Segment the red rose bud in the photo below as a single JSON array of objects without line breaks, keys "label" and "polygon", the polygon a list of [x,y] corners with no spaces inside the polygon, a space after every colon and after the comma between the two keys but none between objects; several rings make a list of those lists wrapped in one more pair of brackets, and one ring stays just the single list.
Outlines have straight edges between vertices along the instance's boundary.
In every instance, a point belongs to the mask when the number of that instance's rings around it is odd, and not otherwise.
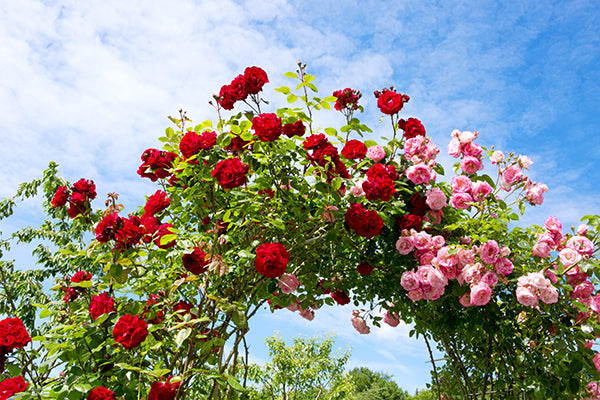
[{"label": "red rose bud", "polygon": [[193,251],[190,253],[182,255],[182,261],[184,266],[186,270],[193,274],[198,275],[204,273],[207,269],[208,262],[205,260],[207,254],[198,247],[194,247]]},{"label": "red rose bud", "polygon": [[265,243],[258,246],[256,250],[255,269],[265,277],[272,278],[280,277],[286,270],[289,259],[289,254],[286,248],[280,243]]},{"label": "red rose bud", "polygon": [[147,325],[145,321],[137,316],[138,315],[124,314],[118,321],[113,329],[113,338],[127,349],[133,349],[139,346],[145,340],[148,335]]},{"label": "red rose bud", "polygon": [[337,98],[334,108],[339,111],[342,111],[346,109],[353,110],[358,109],[358,102],[361,96],[361,92],[348,88],[342,90],[338,90],[333,92],[333,96]]}]

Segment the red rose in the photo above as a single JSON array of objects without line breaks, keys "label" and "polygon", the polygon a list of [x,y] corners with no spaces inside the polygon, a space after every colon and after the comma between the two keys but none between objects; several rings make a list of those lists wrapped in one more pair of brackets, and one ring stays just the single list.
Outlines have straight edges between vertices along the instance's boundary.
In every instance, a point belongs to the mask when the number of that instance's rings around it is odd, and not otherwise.
[{"label": "red rose", "polygon": [[232,110],[234,107],[235,101],[236,101],[230,86],[229,85],[225,85],[221,87],[219,95],[218,103],[223,109],[228,110]]},{"label": "red rose", "polygon": [[171,377],[169,377],[166,382],[162,382],[156,381],[151,384],[151,388],[148,396],[148,400],[171,400],[175,399],[180,382],[170,383]]},{"label": "red rose", "polygon": [[103,387],[98,387],[89,392],[88,396],[85,398],[88,400],[116,400],[116,397],[114,392],[110,390]]},{"label": "red rose", "polygon": [[123,345],[127,349],[132,349],[138,347],[145,340],[148,335],[147,325],[145,321],[137,316],[138,315],[124,314],[117,322],[113,329],[113,336],[115,340]]},{"label": "red rose", "polygon": [[213,178],[216,178],[220,186],[226,189],[229,189],[241,186],[246,182],[246,175],[249,169],[248,164],[243,164],[239,158],[229,158],[218,162],[211,174]]},{"label": "red rose", "polygon": [[79,295],[79,293],[75,288],[69,287],[63,287],[62,289],[65,293],[63,300],[64,303],[68,303],[73,301],[77,299]]},{"label": "red rose", "polygon": [[170,200],[167,196],[166,192],[161,190],[157,190],[154,194],[149,197],[144,207],[144,214],[149,215],[154,215],[168,208],[170,204]]},{"label": "red rose", "polygon": [[377,105],[381,112],[388,115],[392,115],[398,113],[403,107],[404,103],[408,101],[408,96],[403,95],[391,90],[386,90],[380,94],[378,98]]},{"label": "red rose", "polygon": [[303,145],[306,150],[310,150],[320,148],[325,146],[329,143],[324,134],[314,134],[307,137],[305,143],[304,141]]},{"label": "red rose", "polygon": [[91,273],[83,271],[78,271],[71,277],[70,281],[74,283],[78,283],[83,281],[86,280],[90,280],[92,276]]},{"label": "red rose", "polygon": [[89,310],[91,316],[95,320],[102,315],[115,311],[114,303],[114,299],[110,297],[107,292],[103,292],[98,295],[93,295],[90,303]]},{"label": "red rose", "polygon": [[363,182],[362,187],[368,200],[373,201],[380,199],[383,201],[389,201],[391,197],[395,191],[394,183],[390,178],[386,177],[378,177],[372,180],[368,180]]},{"label": "red rose", "polygon": [[408,214],[403,216],[398,220],[398,222],[400,229],[415,229],[416,231],[420,231],[422,227],[422,219],[420,216],[412,214]]},{"label": "red rose", "polygon": [[20,318],[6,318],[0,322],[0,354],[7,354],[15,349],[23,347],[29,343],[31,339],[24,326]]},{"label": "red rose", "polygon": [[193,274],[198,275],[204,273],[207,269],[206,253],[198,247],[194,247],[193,251],[190,253],[182,255],[182,261],[184,266],[186,270]]},{"label": "red rose", "polygon": [[342,156],[343,156],[347,159],[363,159],[366,155],[367,149],[366,145],[362,142],[358,140],[351,140],[346,142],[341,152]]},{"label": "red rose", "polygon": [[243,75],[238,75],[231,83],[229,86],[232,97],[237,101],[241,101],[246,99],[248,95],[246,88],[245,80]]},{"label": "red rose", "polygon": [[[163,321],[163,308],[153,307],[161,301],[158,295],[152,294],[148,300],[141,315],[141,316],[151,324],[157,324]],[[149,319],[150,316],[154,316],[155,318]],[[152,309],[154,308],[159,308],[156,310]]]},{"label": "red rose", "polygon": [[146,149],[141,157],[143,163],[139,168],[137,172],[140,176],[149,178],[154,182],[158,179],[163,179],[171,176],[171,172],[167,171],[173,167],[172,163],[178,155],[172,152],[160,151],[156,149]]},{"label": "red rose", "polygon": [[279,118],[276,114],[272,113],[263,113],[253,118],[252,123],[252,128],[255,132],[255,136],[256,136],[262,141],[266,142],[270,142],[274,141],[279,138],[283,131],[281,118]]},{"label": "red rose", "polygon": [[121,217],[119,217],[117,212],[105,215],[101,221],[97,225],[95,229],[95,233],[97,241],[101,243],[105,243],[109,241],[114,239],[117,231],[123,225],[123,221]]},{"label": "red rose", "polygon": [[147,215],[142,215],[141,220],[141,224],[143,227],[143,239],[145,243],[150,243],[152,240],[154,235],[157,231],[161,225],[159,220],[155,216]]},{"label": "red rose", "polygon": [[271,278],[280,277],[286,270],[289,259],[289,254],[285,247],[280,243],[265,243],[258,246],[256,250],[255,268],[258,272],[266,277]]},{"label": "red rose", "polygon": [[298,136],[302,137],[305,133],[306,132],[306,128],[302,121],[300,120],[295,121],[297,122],[285,124],[283,127],[283,132],[287,137],[291,138],[294,136]]},{"label": "red rose", "polygon": [[262,69],[253,65],[252,67],[247,67],[244,72],[245,87],[248,94],[258,94],[262,89],[265,84],[269,82],[266,72]]},{"label": "red rose", "polygon": [[226,151],[231,152],[242,152],[248,148],[250,143],[252,143],[252,141],[245,141],[242,137],[237,135],[233,135],[231,141],[225,148]]},{"label": "red rose", "polygon": [[428,205],[426,203],[426,197],[421,195],[420,193],[415,193],[411,199],[410,203],[412,207],[411,209],[411,213],[418,216],[423,217],[430,209]]},{"label": "red rose", "polygon": [[185,159],[187,159],[199,153],[200,149],[200,136],[196,132],[192,131],[188,131],[182,138],[179,144],[179,148],[181,153]]},{"label": "red rose", "polygon": [[361,263],[356,267],[357,272],[362,275],[368,275],[372,273],[375,267],[365,262]]},{"label": "red rose", "polygon": [[142,221],[139,217],[135,216],[130,216],[132,217],[122,219],[123,223],[121,227],[120,227],[115,234],[116,248],[122,250],[131,248],[139,244],[145,232],[144,228],[142,226]]},{"label": "red rose", "polygon": [[28,385],[24,380],[22,376],[17,376],[17,377],[5,379],[4,381],[0,382],[0,400],[5,400],[9,398],[18,393],[25,391]]},{"label": "red rose", "polygon": [[199,143],[200,149],[205,150],[209,150],[213,148],[216,144],[216,142],[217,134],[213,131],[203,131],[199,136],[200,140]]},{"label": "red rose", "polygon": [[156,236],[155,243],[159,248],[163,249],[167,249],[175,246],[176,242],[176,239],[173,239],[165,243],[161,243],[161,238],[166,235],[170,235],[174,233],[169,230],[174,226],[169,223],[162,223],[158,228],[156,232]]},{"label": "red rose", "polygon": [[383,226],[383,221],[375,210],[366,210],[362,205],[357,203],[352,205],[347,211],[345,215],[345,220],[349,227],[355,231],[359,235],[364,237],[371,238],[379,234]]},{"label": "red rose", "polygon": [[194,306],[191,304],[183,300],[181,300],[173,307],[173,311],[176,315],[175,318],[177,321],[181,321],[182,319],[181,317],[187,314],[191,314],[192,318],[198,318],[198,314],[192,314],[191,311]]},{"label": "red rose", "polygon": [[331,297],[340,305],[345,305],[349,303],[350,303],[350,299],[348,295],[343,291],[339,289],[335,289],[331,294]]},{"label": "red rose", "polygon": [[413,138],[419,136],[425,136],[426,134],[425,129],[420,120],[413,118],[409,118],[406,122],[403,118],[399,121],[398,125],[400,129],[404,130],[404,136],[406,139]]},{"label": "red rose", "polygon": [[333,96],[337,98],[334,108],[339,111],[342,111],[346,109],[353,110],[358,109],[358,102],[361,96],[361,92],[348,88],[342,90],[338,90],[333,92]]},{"label": "red rose", "polygon": [[65,186],[59,186],[56,191],[51,202],[54,208],[63,207],[66,203],[68,200],[70,193],[69,189]]},{"label": "red rose", "polygon": [[86,196],[90,200],[96,197],[95,185],[93,181],[82,178],[71,187],[71,191],[80,193]]}]

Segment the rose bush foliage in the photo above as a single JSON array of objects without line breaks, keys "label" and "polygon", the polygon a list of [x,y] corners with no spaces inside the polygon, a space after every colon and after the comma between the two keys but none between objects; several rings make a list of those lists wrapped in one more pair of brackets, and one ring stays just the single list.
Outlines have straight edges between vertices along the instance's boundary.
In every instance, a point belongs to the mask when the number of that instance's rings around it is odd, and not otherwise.
[{"label": "rose bush foliage", "polygon": [[[7,364],[1,385],[25,391],[24,396],[55,399],[106,398],[142,399],[233,398],[244,394],[247,361],[239,349],[248,330],[247,322],[262,306],[312,320],[323,305],[355,304],[350,324],[362,334],[370,333],[369,324],[397,326],[401,320],[414,325],[412,333],[434,342],[450,361],[433,369],[437,390],[469,395],[493,388],[508,398],[532,394],[541,398],[570,398],[588,395],[585,388],[599,379],[597,356],[589,344],[599,333],[600,298],[595,289],[600,271],[597,258],[599,217],[587,216],[583,225],[569,233],[551,216],[542,227],[513,227],[528,205],[541,205],[547,187],[526,177],[531,159],[481,147],[477,131],[452,131],[447,152],[457,159],[452,177],[435,160],[440,151],[417,118],[402,119],[400,114],[409,97],[391,88],[375,92],[379,111],[392,122],[392,139],[380,144],[362,137],[372,131],[353,115],[363,111],[360,92],[347,87],[321,99],[313,78],[300,63],[297,72],[285,75],[297,81],[297,88],[275,88],[286,97],[289,106],[263,113],[262,89],[269,81],[265,70],[252,66],[221,89],[212,101],[219,118],[192,126],[183,111],[161,138],[163,148],[143,150],[138,175],[161,185],[138,210],[125,215],[116,194],[110,193],[103,209],[91,210],[96,185],[86,178],[72,185],[57,176],[56,165],[52,163],[42,179],[21,186],[15,198],[3,201],[0,217],[11,215],[18,199],[33,197],[42,186],[48,218],[41,227],[18,230],[11,239],[21,242],[45,241],[35,249],[40,269],[20,270],[8,261],[0,261],[3,296],[0,300],[0,313],[11,317],[0,324],[22,318],[25,335],[17,329],[0,336],[0,351]],[[319,112],[341,112],[345,123],[339,129],[317,127]],[[52,293],[46,293],[40,284],[45,279],[56,279]],[[2,240],[2,249],[10,249],[11,240]],[[26,385],[9,383],[22,376]]]}]

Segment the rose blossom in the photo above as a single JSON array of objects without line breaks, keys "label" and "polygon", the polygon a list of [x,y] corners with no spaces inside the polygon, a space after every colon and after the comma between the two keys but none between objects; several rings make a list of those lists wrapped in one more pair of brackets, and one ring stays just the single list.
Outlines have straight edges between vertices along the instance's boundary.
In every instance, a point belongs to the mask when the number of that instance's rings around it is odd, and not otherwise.
[{"label": "rose blossom", "polygon": [[593,357],[592,360],[594,365],[598,372],[600,372],[600,353],[596,353]]},{"label": "rose blossom", "polygon": [[361,275],[369,275],[373,272],[374,268],[374,266],[365,262],[358,264],[357,268],[356,266],[356,271]]},{"label": "rose blossom", "polygon": [[254,129],[256,135],[261,141],[266,142],[272,142],[279,138],[283,131],[281,118],[279,118],[276,114],[272,113],[265,113],[257,116],[253,118],[252,123],[252,129]]},{"label": "rose blossom", "polygon": [[431,170],[427,165],[423,163],[419,163],[410,167],[406,170],[406,175],[408,179],[412,181],[416,185],[422,184],[426,184],[432,179]]},{"label": "rose blossom", "polygon": [[99,386],[89,392],[86,398],[86,400],[116,400],[116,397],[114,392],[104,387],[100,386]]},{"label": "rose blossom", "polygon": [[245,183],[247,178],[246,175],[249,169],[248,164],[243,164],[239,158],[229,158],[224,160],[220,160],[216,165],[214,170],[211,173],[212,177],[216,179],[221,187],[225,189],[230,189],[241,186]]},{"label": "rose blossom", "polygon": [[418,301],[422,299],[423,297],[423,292],[421,288],[417,288],[417,289],[409,291],[407,295],[412,301]]},{"label": "rose blossom", "polygon": [[91,316],[95,321],[101,315],[115,311],[114,300],[107,292],[103,292],[98,295],[93,295],[89,307],[89,311]]},{"label": "rose blossom", "polygon": [[269,82],[268,77],[265,71],[259,67],[253,66],[245,68],[244,75],[245,87],[248,94],[258,94],[262,89],[265,84]]},{"label": "rose blossom", "polygon": [[528,169],[531,164],[533,163],[529,157],[525,156],[519,156],[518,161],[518,162],[523,168]]},{"label": "rose blossom", "polygon": [[459,302],[462,306],[467,307],[468,307],[472,306],[471,299],[471,295],[469,291],[462,296],[459,296]]},{"label": "rose blossom", "polygon": [[366,323],[363,318],[359,316],[359,311],[357,310],[353,310],[351,321],[354,328],[361,334],[368,334],[370,333],[370,329],[366,324]]},{"label": "rose blossom", "polygon": [[584,236],[587,234],[588,230],[588,229],[587,225],[584,224],[580,224],[577,229],[576,233],[579,235]]},{"label": "rose blossom", "polygon": [[488,284],[484,282],[479,282],[471,287],[470,301],[472,305],[482,306],[486,304],[490,301],[492,290]]},{"label": "rose blossom", "polygon": [[583,236],[574,236],[568,240],[566,246],[575,250],[582,255],[587,256],[592,256],[594,249],[594,245],[587,237]]},{"label": "rose blossom", "polygon": [[451,182],[451,186],[453,190],[454,193],[458,193],[460,192],[464,193],[468,193],[471,191],[473,183],[472,182],[467,176],[461,175],[457,175],[452,178]]},{"label": "rose blossom", "polygon": [[497,285],[498,283],[498,277],[495,272],[491,271],[487,271],[482,277],[480,282],[486,283],[488,286],[493,287]]},{"label": "rose blossom", "polygon": [[8,378],[0,382],[0,399],[5,400],[9,398],[13,398],[12,396],[18,393],[24,392],[29,384],[24,380],[22,376],[16,376],[18,377]]},{"label": "rose blossom", "polygon": [[447,199],[446,195],[439,187],[435,187],[427,192],[427,197],[426,204],[433,210],[440,210],[447,205]]},{"label": "rose blossom", "polygon": [[377,105],[380,110],[383,114],[392,115],[398,113],[403,107],[404,103],[408,101],[408,96],[401,94],[391,90],[384,90],[378,97]]},{"label": "rose blossom", "polygon": [[378,162],[384,158],[385,158],[386,154],[384,147],[379,145],[375,145],[368,148],[366,153],[366,157],[376,162]]},{"label": "rose blossom", "polygon": [[472,188],[472,193],[471,193],[473,198],[478,201],[482,201],[484,200],[491,194],[493,190],[491,186],[485,181],[477,181],[473,183]]},{"label": "rose blossom", "polygon": [[533,250],[532,255],[538,257],[545,258],[549,257],[550,253],[551,253],[552,249],[548,244],[548,243],[543,241],[539,241],[533,246]]},{"label": "rose blossom", "polygon": [[288,273],[290,274],[283,274],[279,279],[278,285],[282,292],[286,294],[292,293],[293,292],[298,288],[299,284],[299,282],[297,278],[293,273]]},{"label": "rose blossom", "polygon": [[391,326],[391,327],[395,327],[399,325],[401,321],[400,320],[398,313],[392,312],[388,310],[384,310],[382,317],[384,323],[385,323]]},{"label": "rose blossom", "polygon": [[501,162],[504,160],[504,154],[500,151],[494,151],[490,158],[491,162],[494,164]]},{"label": "rose blossom", "polygon": [[362,187],[363,183],[367,180],[363,179],[359,179],[354,186],[350,188],[350,193],[355,197],[361,197],[365,196],[365,192]]},{"label": "rose blossom", "polygon": [[280,243],[263,243],[257,247],[256,251],[255,268],[259,273],[268,278],[273,278],[280,277],[286,270],[289,259],[289,254],[285,247]]},{"label": "rose blossom", "polygon": [[406,290],[410,292],[411,291],[419,288],[420,284],[419,280],[416,273],[413,271],[404,271],[401,277],[401,286]]},{"label": "rose blossom", "polygon": [[421,250],[426,250],[430,248],[431,246],[431,242],[432,236],[429,234],[423,231],[422,231],[413,235],[414,245],[416,249]]},{"label": "rose blossom", "polygon": [[17,317],[18,318],[7,318],[0,321],[0,358],[3,354],[5,355],[15,349],[23,347],[29,343],[31,339],[21,319]]},{"label": "rose blossom", "polygon": [[457,158],[460,156],[461,152],[461,145],[458,139],[454,138],[450,142],[448,146],[448,153],[449,155],[455,157],[453,158]]},{"label": "rose blossom", "polygon": [[311,321],[314,319],[315,315],[313,310],[309,309],[301,309],[300,307],[299,312],[301,316],[309,321]]},{"label": "rose blossom", "polygon": [[68,200],[70,193],[69,189],[65,186],[59,186],[56,191],[51,202],[54,208],[63,207],[66,203]]},{"label": "rose blossom", "polygon": [[481,247],[481,251],[480,255],[482,259],[485,263],[489,265],[493,265],[497,260],[499,256],[499,247],[498,243],[494,240],[489,240]]},{"label": "rose blossom", "polygon": [[567,248],[562,249],[559,253],[559,257],[561,262],[562,262],[565,267],[569,267],[579,262],[582,258],[581,253],[580,255],[577,251],[567,247]]},{"label": "rose blossom", "polygon": [[331,297],[340,305],[345,305],[349,303],[350,303],[350,299],[348,295],[343,291],[340,289],[336,289],[331,293]]},{"label": "rose blossom", "polygon": [[396,248],[400,254],[405,255],[409,254],[414,248],[414,241],[412,236],[402,236],[397,240],[396,244]]},{"label": "rose blossom", "polygon": [[523,305],[528,306],[535,307],[538,303],[538,299],[536,295],[531,292],[528,288],[523,286],[519,286],[516,290],[516,294],[518,302]]},{"label": "rose blossom", "polygon": [[132,349],[137,347],[145,340],[148,335],[147,325],[145,321],[137,316],[138,315],[125,314],[118,320],[113,329],[113,336],[115,340],[123,345],[127,349]]},{"label": "rose blossom", "polygon": [[180,382],[171,383],[171,377],[169,377],[166,382],[155,381],[151,385],[150,391],[148,395],[148,400],[174,400],[176,396],[178,388],[179,388]]},{"label": "rose blossom", "polygon": [[383,227],[383,220],[378,214],[376,210],[366,210],[362,204],[356,203],[358,204],[352,204],[345,214],[345,220],[349,228],[355,231],[359,235],[364,237],[371,238],[378,235]]},{"label": "rose blossom", "polygon": [[481,161],[477,158],[472,156],[467,156],[462,159],[462,160],[460,164],[462,170],[469,175],[474,174],[479,171],[482,167]]},{"label": "rose blossom", "polygon": [[189,272],[195,275],[199,275],[203,273],[207,270],[208,266],[208,262],[206,260],[206,253],[199,247],[194,247],[190,253],[184,253],[182,257],[182,262],[185,269]]},{"label": "rose blossom", "polygon": [[452,195],[450,203],[452,207],[456,208],[457,209],[467,209],[471,207],[471,203],[473,203],[473,200],[470,194],[462,192],[460,192]]},{"label": "rose blossom", "polygon": [[347,159],[363,159],[367,153],[367,149],[364,143],[358,140],[350,140],[346,142],[341,152],[342,156]]},{"label": "rose blossom", "polygon": [[502,173],[502,180],[508,184],[510,186],[519,181],[522,177],[522,172],[519,166],[513,164],[505,169]]}]

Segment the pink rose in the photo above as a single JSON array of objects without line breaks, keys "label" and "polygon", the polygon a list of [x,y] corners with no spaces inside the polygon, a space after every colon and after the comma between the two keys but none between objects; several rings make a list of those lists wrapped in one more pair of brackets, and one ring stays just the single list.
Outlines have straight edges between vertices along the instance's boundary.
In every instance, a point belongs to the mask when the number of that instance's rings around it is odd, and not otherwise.
[{"label": "pink rose", "polygon": [[391,326],[391,327],[395,327],[399,325],[400,321],[398,313],[392,312],[388,310],[384,310],[383,315],[383,322]]},{"label": "pink rose", "polygon": [[482,201],[484,200],[491,194],[493,190],[491,186],[485,181],[477,181],[473,183],[472,188],[472,193],[471,193],[473,198],[478,201]]},{"label": "pink rose", "polygon": [[461,296],[459,298],[459,303],[465,307],[469,307],[472,306],[471,301],[471,294],[468,292]]},{"label": "pink rose", "polygon": [[515,183],[519,181],[522,177],[522,172],[519,166],[513,164],[507,168],[502,172],[502,177],[503,181],[512,186]]},{"label": "pink rose", "polygon": [[490,301],[492,290],[490,286],[486,283],[480,282],[471,287],[470,301],[472,305],[482,306],[486,304]]},{"label": "pink rose", "polygon": [[455,157],[453,158],[457,158],[460,156],[461,152],[461,145],[458,139],[454,138],[450,142],[448,146],[448,153],[449,155]]},{"label": "pink rose", "polygon": [[583,236],[574,236],[568,240],[566,246],[575,250],[582,255],[591,256],[594,250],[594,245],[587,237]]},{"label": "pink rose", "polygon": [[549,243],[545,242],[538,241],[534,246],[532,255],[535,256],[543,258],[547,258],[550,254],[552,249],[551,248],[548,244]]},{"label": "pink rose", "polygon": [[467,176],[461,175],[457,175],[452,178],[451,182],[451,186],[453,190],[454,193],[465,192],[463,193],[468,193],[471,191],[472,187],[472,182]]},{"label": "pink rose", "polygon": [[294,292],[299,287],[299,282],[297,278],[292,272],[288,274],[283,274],[279,279],[278,285],[282,292],[288,294]]},{"label": "pink rose", "polygon": [[537,186],[534,186],[526,190],[526,198],[528,202],[532,205],[540,205],[542,204],[544,200],[543,193],[544,193],[541,187]]},{"label": "pink rose", "polygon": [[479,171],[482,167],[481,161],[477,158],[472,156],[465,156],[462,160],[460,164],[462,171],[468,174],[474,174]]},{"label": "pink rose", "polygon": [[600,353],[596,353],[593,357],[592,360],[598,372],[600,372]]},{"label": "pink rose", "polygon": [[472,203],[473,203],[473,200],[470,194],[462,192],[458,192],[460,193],[455,193],[451,198],[450,202],[451,206],[457,209],[466,209],[470,208]]},{"label": "pink rose", "polygon": [[300,309],[299,312],[301,316],[309,321],[311,321],[314,319],[315,315],[313,310],[309,309]]},{"label": "pink rose", "polygon": [[498,274],[505,275],[509,275],[513,272],[514,266],[512,262],[509,259],[505,258],[499,258],[494,265],[495,269]]},{"label": "pink rose", "polygon": [[545,227],[549,232],[554,233],[561,233],[562,229],[562,225],[560,221],[556,218],[551,216],[545,222]]},{"label": "pink rose", "polygon": [[406,175],[408,179],[412,181],[416,185],[429,183],[428,182],[432,179],[431,170],[427,165],[423,163],[419,163],[410,167],[406,170]]},{"label": "pink rose", "polygon": [[539,297],[544,303],[549,304],[553,304],[558,302],[558,292],[556,288],[550,285],[546,288],[542,290],[540,290]]},{"label": "pink rose", "polygon": [[410,253],[414,248],[414,241],[412,236],[403,236],[398,239],[396,243],[396,247],[399,253],[403,255],[406,255]]},{"label": "pink rose", "polygon": [[421,288],[417,288],[417,289],[409,291],[407,295],[413,301],[418,301],[422,299],[423,297],[423,292]]},{"label": "pink rose", "polygon": [[370,333],[370,329],[366,324],[366,323],[363,318],[359,316],[359,311],[354,309],[353,314],[351,320],[353,327],[361,334],[368,334]]},{"label": "pink rose", "polygon": [[581,253],[580,255],[577,251],[567,247],[567,248],[562,249],[559,253],[559,257],[561,262],[562,262],[565,267],[569,267],[579,262],[582,258]]},{"label": "pink rose", "polygon": [[491,287],[497,286],[498,282],[498,277],[495,272],[491,271],[487,271],[483,276],[480,282],[484,283]]},{"label": "pink rose", "polygon": [[518,302],[523,305],[533,307],[538,305],[538,300],[537,296],[533,293],[527,287],[523,286],[518,286],[516,290],[516,294]]},{"label": "pink rose", "polygon": [[500,251],[498,243],[494,240],[488,240],[481,248],[480,254],[481,258],[486,264],[491,265],[495,264],[499,256],[499,251]]},{"label": "pink rose", "polygon": [[402,274],[401,279],[401,286],[406,290],[410,292],[419,288],[420,284],[419,280],[415,272],[413,271],[406,271]]},{"label": "pink rose", "polygon": [[427,194],[426,204],[433,210],[440,210],[447,205],[447,198],[445,193],[439,188],[435,187],[428,191]]},{"label": "pink rose", "polygon": [[361,179],[356,182],[356,184],[351,188],[350,189],[350,193],[355,197],[361,197],[365,196],[365,192],[362,186],[363,184],[366,180],[365,179]]},{"label": "pink rose", "polygon": [[457,134],[457,138],[461,144],[465,144],[470,143],[474,140],[476,136],[473,132],[469,131],[462,131]]},{"label": "pink rose", "polygon": [[577,229],[577,231],[576,231],[578,235],[584,236],[587,234],[588,230],[588,229],[587,225],[583,224],[580,224]]},{"label": "pink rose", "polygon": [[368,158],[376,162],[378,162],[384,158],[385,158],[386,154],[384,147],[379,145],[375,145],[368,148],[366,154],[367,158]]},{"label": "pink rose", "polygon": [[432,236],[429,234],[423,231],[421,231],[413,235],[413,239],[415,248],[419,250],[428,250],[431,246],[431,242]]},{"label": "pink rose", "polygon": [[518,160],[519,166],[520,164],[523,168],[528,169],[531,164],[533,163],[529,157],[525,156],[519,156]]},{"label": "pink rose", "polygon": [[501,162],[504,160],[504,154],[500,151],[494,151],[490,158],[491,162],[494,164]]}]

